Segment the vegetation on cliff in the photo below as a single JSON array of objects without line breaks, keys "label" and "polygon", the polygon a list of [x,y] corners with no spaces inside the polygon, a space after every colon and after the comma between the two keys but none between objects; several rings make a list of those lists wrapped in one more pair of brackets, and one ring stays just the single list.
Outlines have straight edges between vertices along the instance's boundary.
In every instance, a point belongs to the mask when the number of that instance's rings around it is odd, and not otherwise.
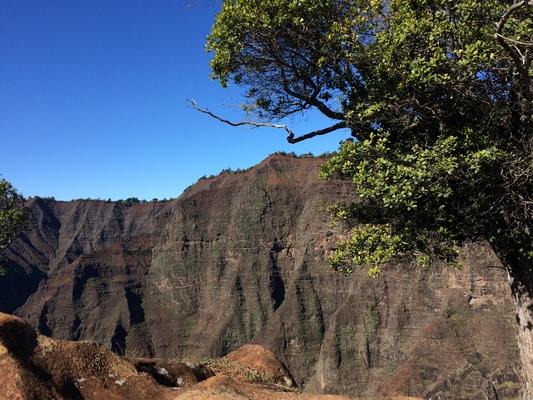
[{"label": "vegetation on cliff", "polygon": [[22,205],[22,197],[12,185],[7,180],[3,179],[0,182],[0,250],[6,248],[17,235],[26,223],[27,215],[26,209]]}]

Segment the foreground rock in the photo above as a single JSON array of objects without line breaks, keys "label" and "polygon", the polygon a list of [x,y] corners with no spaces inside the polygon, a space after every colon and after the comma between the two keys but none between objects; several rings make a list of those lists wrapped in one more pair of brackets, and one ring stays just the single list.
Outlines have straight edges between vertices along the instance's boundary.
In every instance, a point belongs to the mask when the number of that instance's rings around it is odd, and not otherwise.
[{"label": "foreground rock", "polygon": [[349,400],[349,397],[326,395],[317,395],[301,394],[277,391],[273,391],[272,387],[237,381],[233,378],[221,375],[209,379],[192,388],[179,396],[178,399],[183,400],[246,400],[250,399],[257,400]]},{"label": "foreground rock", "polygon": [[[251,346],[236,352],[240,361],[246,364],[251,360],[246,357],[253,353],[256,357],[252,364],[255,372],[264,371],[261,382],[254,382],[252,375],[243,377],[232,372],[241,370],[237,367],[238,361],[224,360],[226,375],[216,375],[204,365],[158,360],[132,360],[123,358],[92,342],[64,342],[37,335],[34,329],[19,318],[0,313],[0,399],[19,400],[139,400],[143,399],[180,400],[192,399],[247,400],[347,400],[348,397],[312,395],[290,392],[276,384],[281,365],[268,350],[257,346]],[[271,371],[275,373],[268,378]]]},{"label": "foreground rock", "polygon": [[182,362],[154,359],[130,359],[137,371],[146,373],[153,377],[158,383],[167,386],[177,388],[189,387],[214,376],[213,371],[203,364],[194,364]]},{"label": "foreground rock", "polygon": [[[281,391],[271,385],[260,385],[247,382],[238,381],[231,377],[221,375],[209,379],[191,388],[178,396],[178,400],[358,400],[350,397],[331,395],[321,395],[287,392]],[[407,397],[380,397],[379,400],[423,400],[419,398]],[[359,400],[378,400],[377,399],[361,399]]]},{"label": "foreground rock", "polygon": [[346,278],[332,271],[326,259],[342,231],[330,227],[323,209],[330,203],[352,198],[352,188],[347,182],[319,182],[318,167],[325,159],[299,158],[277,155],[244,172],[203,179],[174,201],[129,205],[100,201],[59,202],[41,199],[30,200],[32,229],[5,252],[4,272],[0,272],[0,307],[22,317],[44,334],[65,340],[93,340],[127,356],[179,359],[219,358],[247,343],[264,344],[288,368],[297,386],[316,393],[343,393],[378,398],[385,395],[412,395],[426,398],[469,399],[508,399],[518,396],[520,384],[514,308],[505,273],[492,251],[482,244],[464,247],[458,268],[436,263],[424,269],[409,265],[390,265],[379,279],[371,279],[361,270]]},{"label": "foreground rock", "polygon": [[89,400],[110,399],[116,400],[127,399],[169,399],[175,397],[168,388],[161,387],[148,375],[139,373],[132,364],[122,359],[103,347],[91,342],[61,342],[39,335],[25,322],[15,317],[0,313],[0,378],[0,398],[14,400],[69,399],[85,399]]},{"label": "foreground rock", "polygon": [[281,363],[271,351],[262,346],[249,344],[243,346],[224,357],[223,360],[227,360],[243,366],[252,370],[261,378],[290,388],[294,386],[294,382],[286,367]]}]

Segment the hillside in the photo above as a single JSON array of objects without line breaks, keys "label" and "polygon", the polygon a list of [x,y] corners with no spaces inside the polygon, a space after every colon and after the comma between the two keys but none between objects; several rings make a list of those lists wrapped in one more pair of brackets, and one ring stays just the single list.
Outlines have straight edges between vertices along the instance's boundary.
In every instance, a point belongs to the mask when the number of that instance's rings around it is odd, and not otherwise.
[{"label": "hillside", "polygon": [[351,188],[344,182],[319,182],[318,166],[325,160],[274,155],[248,171],[203,179],[174,201],[128,205],[97,201],[59,202],[41,199],[29,200],[32,228],[5,252],[6,260],[0,278],[0,310],[21,316],[44,335],[67,340],[94,340],[123,355],[134,356],[201,359],[222,356],[249,342],[267,346],[286,365],[297,385],[308,391],[360,395],[379,394],[461,399],[506,399],[517,395],[519,358],[515,337],[514,309],[505,273],[491,250],[481,243],[463,248],[459,269],[436,264],[424,269],[409,265],[391,265],[379,279],[369,279],[362,270],[347,277],[331,271],[325,258],[342,232],[330,226],[323,209],[329,203],[351,198]]}]

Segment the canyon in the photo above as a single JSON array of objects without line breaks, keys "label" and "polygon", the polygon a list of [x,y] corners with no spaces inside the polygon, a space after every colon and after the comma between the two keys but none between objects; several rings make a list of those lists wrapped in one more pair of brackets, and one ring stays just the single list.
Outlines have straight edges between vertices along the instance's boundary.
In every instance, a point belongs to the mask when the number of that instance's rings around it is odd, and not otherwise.
[{"label": "canyon", "polygon": [[305,392],[367,396],[413,396],[436,399],[511,399],[519,396],[521,382],[514,307],[505,271],[487,243],[473,243],[463,247],[456,267],[437,262],[422,268],[407,260],[387,266],[379,278],[370,278],[363,269],[346,276],[332,270],[327,259],[337,240],[346,234],[343,227],[331,223],[325,209],[331,203],[357,201],[349,182],[332,180],[325,183],[318,178],[319,167],[326,159],[275,154],[249,170],[201,179],[175,200],[134,204],[94,200],[62,201],[38,198],[27,200],[31,226],[4,252],[0,276],[0,311],[20,316],[43,335],[62,340],[92,340],[123,356],[198,360],[221,357],[250,342],[270,349],[289,371],[296,385]]}]

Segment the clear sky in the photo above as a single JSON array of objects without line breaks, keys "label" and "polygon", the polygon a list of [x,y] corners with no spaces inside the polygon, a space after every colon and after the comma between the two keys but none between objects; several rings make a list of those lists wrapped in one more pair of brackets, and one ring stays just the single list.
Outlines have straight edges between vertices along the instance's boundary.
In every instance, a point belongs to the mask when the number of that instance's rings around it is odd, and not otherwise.
[{"label": "clear sky", "polygon": [[[186,98],[193,98],[213,111],[238,120],[239,88],[223,89],[209,78],[209,57],[203,46],[218,9],[217,2],[210,0],[0,0],[0,174],[11,182],[26,196],[53,196],[58,199],[87,198],[121,199],[134,196],[144,199],[177,197],[184,189],[203,175],[217,174],[223,168],[245,168],[257,163],[274,151],[293,151],[297,153],[333,151],[347,134],[339,132],[295,145],[288,144],[282,131],[267,129],[231,128],[196,112],[187,105]],[[315,115],[289,121],[297,133],[324,126],[328,123]]]}]

